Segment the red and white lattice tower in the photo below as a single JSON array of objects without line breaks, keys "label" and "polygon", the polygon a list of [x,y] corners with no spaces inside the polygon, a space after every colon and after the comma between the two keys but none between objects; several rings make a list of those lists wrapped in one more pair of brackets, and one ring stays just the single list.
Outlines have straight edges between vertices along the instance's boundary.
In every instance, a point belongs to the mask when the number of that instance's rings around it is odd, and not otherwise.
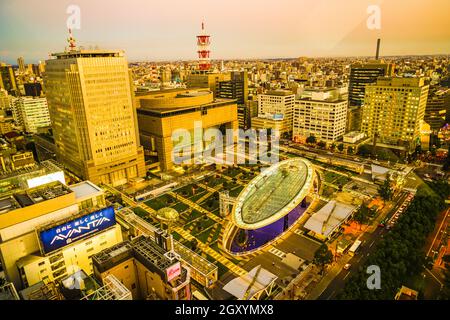
[{"label": "red and white lattice tower", "polygon": [[202,22],[202,34],[197,36],[198,53],[199,61],[199,70],[203,71],[207,71],[211,68],[210,55],[209,45],[210,43],[210,36],[206,34],[204,27],[204,23]]}]

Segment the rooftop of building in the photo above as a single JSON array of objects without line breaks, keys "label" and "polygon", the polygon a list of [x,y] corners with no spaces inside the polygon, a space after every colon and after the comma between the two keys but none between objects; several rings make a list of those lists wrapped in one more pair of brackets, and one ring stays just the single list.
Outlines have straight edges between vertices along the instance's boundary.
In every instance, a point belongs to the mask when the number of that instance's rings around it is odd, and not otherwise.
[{"label": "rooftop of building", "polygon": [[276,90],[270,90],[265,94],[262,95],[282,96],[287,96],[295,94],[292,91],[283,89],[278,89]]},{"label": "rooftop of building", "polygon": [[145,266],[152,269],[156,269],[161,273],[165,272],[167,268],[175,264],[179,260],[171,259],[167,256],[168,251],[164,249],[154,241],[146,237],[142,236],[131,241],[124,241],[100,252],[92,256],[92,259],[94,264],[101,273],[131,258],[135,258]]},{"label": "rooftop of building", "polygon": [[70,186],[69,185],[69,189],[73,191],[77,200],[86,198],[90,198],[103,194],[103,190],[99,187],[89,181],[84,181]]},{"label": "rooftop of building", "polygon": [[294,158],[277,163],[266,169],[262,173],[252,180],[240,194],[237,199],[234,209],[233,219],[236,225],[245,229],[254,229],[262,227],[276,221],[294,209],[307,195],[312,184],[313,176],[313,170],[311,164],[306,160],[302,158]]},{"label": "rooftop of building", "polygon": [[7,283],[2,286],[0,286],[0,301],[5,300],[18,300],[20,299],[15,288],[13,283]]},{"label": "rooftop of building", "polygon": [[[14,181],[17,188],[25,187],[27,181],[34,179],[39,180],[39,177],[54,173],[59,172],[63,175],[63,170],[52,160],[47,160],[38,164],[34,164],[17,170],[12,171],[4,172],[0,174],[0,181],[3,185],[5,181],[10,180]],[[22,180],[23,183],[17,183]],[[11,192],[15,192],[14,188]]]},{"label": "rooftop of building", "polygon": [[402,286],[400,290],[397,293],[395,297],[395,300],[417,300],[418,298],[418,292],[405,286]]},{"label": "rooftop of building", "polygon": [[302,101],[305,102],[305,101],[309,102],[328,103],[333,104],[345,102],[347,101],[346,99],[331,97],[324,99],[314,99],[310,97],[302,97],[298,99],[298,101]]},{"label": "rooftop of building", "polygon": [[383,67],[388,65],[391,64],[386,62],[382,59],[377,59],[379,60],[372,59],[374,60],[370,60],[363,62],[356,62],[351,65],[352,68],[363,67]]},{"label": "rooftop of building", "polygon": [[29,206],[49,200],[54,199],[72,192],[71,190],[59,181],[55,181],[49,183],[25,190],[25,191],[16,192],[9,196],[0,199],[0,215],[11,211]]},{"label": "rooftop of building", "polygon": [[83,58],[96,57],[123,57],[124,55],[124,51],[122,50],[115,50],[93,49],[85,49],[81,47],[79,49],[70,51],[68,50],[64,52],[54,53],[50,54],[58,59]]},{"label": "rooftop of building", "polygon": [[367,87],[385,86],[386,87],[395,87],[408,88],[421,87],[425,85],[425,78],[421,77],[379,77],[375,83],[373,83],[367,84]]},{"label": "rooftop of building", "polygon": [[350,132],[349,132],[345,134],[344,133],[344,137],[353,138],[357,137],[365,133],[361,132],[362,131],[352,131]]},{"label": "rooftop of building", "polygon": [[59,281],[45,283],[41,281],[21,291],[20,294],[24,300],[131,300],[131,293],[117,278],[112,275],[105,277],[103,284],[99,283],[95,278],[86,274],[82,269],[65,277]]},{"label": "rooftop of building", "polygon": [[139,104],[138,113],[146,113],[148,112],[158,114],[172,113],[178,111],[193,111],[200,107],[212,107],[234,102],[234,99],[218,98],[214,98],[213,93],[207,88],[186,89],[180,88],[175,89],[161,90],[147,93],[136,97]]}]

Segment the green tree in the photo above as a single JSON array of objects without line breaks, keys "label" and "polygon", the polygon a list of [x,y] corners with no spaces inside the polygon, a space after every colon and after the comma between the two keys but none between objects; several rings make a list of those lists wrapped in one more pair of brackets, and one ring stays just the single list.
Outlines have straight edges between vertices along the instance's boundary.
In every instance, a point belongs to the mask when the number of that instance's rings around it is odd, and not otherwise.
[{"label": "green tree", "polygon": [[392,187],[391,184],[391,179],[389,174],[386,178],[382,185],[378,188],[379,195],[381,196],[383,200],[387,201],[392,199],[393,193]]},{"label": "green tree", "polygon": [[351,146],[350,145],[347,149],[347,153],[349,154],[353,154],[354,152],[354,148]]},{"label": "green tree", "polygon": [[306,143],[311,144],[315,144],[316,142],[317,141],[315,136],[311,135],[310,136],[306,138]]},{"label": "green tree", "polygon": [[334,151],[336,147],[336,144],[333,142],[330,147],[330,150]]},{"label": "green tree", "polygon": [[359,225],[361,230],[362,224],[363,224],[366,222],[369,215],[369,209],[366,204],[363,203],[359,209],[354,215],[354,219]]},{"label": "green tree", "polygon": [[450,300],[450,264],[446,262],[445,266],[446,268],[444,272],[444,277],[445,275],[443,286],[440,295],[440,299],[445,300]]},{"label": "green tree", "polygon": [[450,152],[448,152],[444,162],[443,169],[445,171],[449,171],[450,169]]},{"label": "green tree", "polygon": [[365,157],[371,154],[371,148],[367,145],[360,145],[358,149],[357,154],[362,156]]},{"label": "green tree", "polygon": [[332,252],[328,248],[326,244],[322,244],[316,251],[314,255],[313,263],[317,266],[321,267],[322,274],[324,270],[326,265],[330,264],[333,260],[333,256]]},{"label": "green tree", "polygon": [[317,144],[318,147],[323,149],[324,148],[326,147],[326,143],[323,141],[319,141]]},{"label": "green tree", "polygon": [[194,238],[190,241],[190,246],[191,250],[195,251],[197,249],[198,245],[198,241]]},{"label": "green tree", "polygon": [[344,144],[342,143],[340,143],[337,147],[337,149],[341,152],[343,152],[344,148]]}]

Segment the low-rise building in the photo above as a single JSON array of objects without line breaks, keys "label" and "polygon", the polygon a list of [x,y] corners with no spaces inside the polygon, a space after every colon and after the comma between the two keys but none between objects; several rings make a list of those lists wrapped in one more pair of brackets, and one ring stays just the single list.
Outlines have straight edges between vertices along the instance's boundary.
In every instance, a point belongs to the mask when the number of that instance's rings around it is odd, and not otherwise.
[{"label": "low-rise building", "polygon": [[105,203],[104,196],[99,188],[89,182],[84,182],[73,187],[67,187],[59,181],[55,181],[27,189],[20,190],[0,199],[0,257],[8,281],[13,282],[18,289],[24,288],[42,281],[56,281],[81,269],[90,274],[92,270],[90,256],[123,240],[120,227],[115,220],[115,213],[113,207],[104,207]]},{"label": "low-rise building", "polygon": [[[147,156],[156,156],[162,170],[170,170],[173,166],[174,152],[174,146],[179,138],[174,139],[174,133],[180,130],[190,133],[190,141],[180,141],[186,147],[193,151],[195,146],[195,151],[201,151],[207,148],[210,142],[203,140],[203,130],[210,128],[217,128],[224,134],[227,129],[238,130],[237,111],[237,105],[235,100],[215,98],[209,89],[173,89],[149,93],[137,97],[139,108],[137,109],[140,139]],[[196,130],[202,130],[199,137],[201,141],[195,141],[194,137]],[[191,152],[192,158],[196,156]]]},{"label": "low-rise building", "polygon": [[148,238],[142,236],[131,241],[125,241],[116,245],[97,254],[92,257],[94,268],[94,273],[97,278],[103,281],[107,276],[113,275],[130,290],[134,299],[169,300],[190,300],[190,270],[182,266],[178,256],[171,247],[165,249],[154,241]]}]

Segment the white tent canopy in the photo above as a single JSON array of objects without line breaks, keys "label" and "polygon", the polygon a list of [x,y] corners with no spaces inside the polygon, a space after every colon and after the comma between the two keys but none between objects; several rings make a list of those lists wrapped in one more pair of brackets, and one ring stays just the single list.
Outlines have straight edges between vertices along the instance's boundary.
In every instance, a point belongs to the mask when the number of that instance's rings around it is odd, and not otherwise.
[{"label": "white tent canopy", "polygon": [[352,213],[356,208],[356,207],[331,200],[323,207],[318,211],[312,215],[304,225],[305,228],[325,237],[329,237]]},{"label": "white tent canopy", "polygon": [[251,271],[244,275],[234,279],[227,283],[223,288],[223,289],[237,298],[241,300],[246,298],[246,292],[249,291],[247,295],[247,299],[252,299],[252,297],[257,297],[272,286],[277,278],[278,277],[262,267],[257,275],[258,269],[262,266],[255,266]]}]

